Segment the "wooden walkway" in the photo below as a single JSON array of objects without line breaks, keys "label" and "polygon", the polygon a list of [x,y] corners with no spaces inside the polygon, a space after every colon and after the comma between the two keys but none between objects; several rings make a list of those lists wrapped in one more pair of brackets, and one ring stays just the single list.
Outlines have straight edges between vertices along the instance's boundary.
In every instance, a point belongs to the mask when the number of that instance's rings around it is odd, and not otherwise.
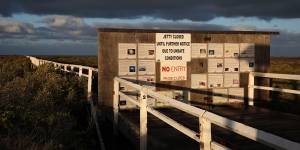
[{"label": "wooden walkway", "polygon": [[[299,143],[300,141],[300,116],[272,111],[260,108],[250,107],[246,108],[223,106],[217,106],[209,108],[209,111],[258,129],[280,136]],[[199,149],[199,144],[195,141],[186,136],[183,136],[183,134],[150,114],[148,116],[148,149]],[[272,149],[263,145],[217,126],[213,124],[212,129],[213,140],[232,149]],[[128,137],[135,137],[135,139],[131,139],[131,141],[135,141],[138,146],[139,128],[139,110],[124,110],[120,112],[119,129],[125,134],[132,135]],[[183,125],[195,131],[199,131],[198,122],[198,118],[194,117],[183,112],[172,108],[167,108],[159,110],[161,112],[182,124]],[[207,107],[199,105],[197,107],[204,109]]]}]

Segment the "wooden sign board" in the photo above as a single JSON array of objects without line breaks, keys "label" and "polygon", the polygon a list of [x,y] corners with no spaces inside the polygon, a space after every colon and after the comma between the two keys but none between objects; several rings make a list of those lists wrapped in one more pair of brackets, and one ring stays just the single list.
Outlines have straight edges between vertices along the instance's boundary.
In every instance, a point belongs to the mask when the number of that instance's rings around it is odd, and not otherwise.
[{"label": "wooden sign board", "polygon": [[225,73],[224,76],[224,87],[239,87],[240,84],[239,73]]},{"label": "wooden sign board", "polygon": [[155,75],[155,60],[139,60],[138,63],[138,74],[141,75]]},{"label": "wooden sign board", "polygon": [[253,58],[241,58],[240,61],[240,71],[243,72],[253,72],[255,69],[255,59]]},{"label": "wooden sign board", "polygon": [[141,59],[155,59],[155,44],[153,43],[139,43],[138,46],[138,58]]},{"label": "wooden sign board", "polygon": [[223,87],[223,74],[208,74],[208,88],[218,88]]},{"label": "wooden sign board", "polygon": [[205,43],[192,43],[191,49],[192,49],[191,53],[192,53],[191,57],[194,58],[206,58],[207,56],[207,44]]},{"label": "wooden sign board", "polygon": [[137,53],[137,47],[135,43],[119,43],[118,45],[119,59],[136,59]]},{"label": "wooden sign board", "polygon": [[224,57],[239,57],[239,44],[237,43],[225,43],[224,46]]},{"label": "wooden sign board", "polygon": [[223,43],[209,43],[208,46],[208,57],[222,57],[224,56],[223,51]]},{"label": "wooden sign board", "polygon": [[237,58],[225,58],[224,61],[224,72],[239,72],[239,67],[240,69],[239,64],[240,66],[239,62],[239,59]]},{"label": "wooden sign board", "polygon": [[127,75],[136,75],[137,69],[136,60],[119,60],[119,74],[120,76]]},{"label": "wooden sign board", "polygon": [[223,72],[224,65],[223,63],[223,59],[208,59],[208,72],[210,73]]},{"label": "wooden sign board", "polygon": [[191,74],[191,88],[196,89],[200,89],[207,88],[207,74]]}]

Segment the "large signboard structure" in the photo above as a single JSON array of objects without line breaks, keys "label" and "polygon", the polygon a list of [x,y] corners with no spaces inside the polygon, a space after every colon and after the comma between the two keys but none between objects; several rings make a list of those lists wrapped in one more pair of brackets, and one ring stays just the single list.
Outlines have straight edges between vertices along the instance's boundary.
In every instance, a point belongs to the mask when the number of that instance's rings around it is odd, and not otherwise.
[{"label": "large signboard structure", "polygon": [[[99,99],[101,104],[108,106],[112,106],[113,77],[117,76],[132,80],[149,88],[176,99],[181,100],[189,100],[193,103],[220,103],[243,102],[248,88],[248,73],[253,71],[262,72],[267,72],[270,62],[270,35],[279,34],[275,32],[232,31],[189,31],[167,30],[150,30],[128,29],[99,29],[99,85]],[[148,105],[157,106],[165,106],[154,99],[150,99]],[[263,97],[269,93],[261,92],[254,95]],[[124,91],[135,92],[129,87],[122,87]],[[122,101],[123,108],[130,107],[130,104]],[[258,81],[266,83],[269,82],[261,79]]]}]

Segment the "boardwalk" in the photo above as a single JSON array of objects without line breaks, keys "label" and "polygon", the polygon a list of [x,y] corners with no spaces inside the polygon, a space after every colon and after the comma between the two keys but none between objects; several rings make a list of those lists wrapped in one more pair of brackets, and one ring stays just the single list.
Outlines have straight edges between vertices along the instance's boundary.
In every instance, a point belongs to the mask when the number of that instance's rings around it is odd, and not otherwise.
[{"label": "boardwalk", "polygon": [[[215,106],[210,111],[228,118],[262,130],[288,139],[300,143],[300,117],[296,115],[289,114],[271,111],[265,109],[257,108],[253,107],[246,109],[235,107]],[[149,138],[149,149],[198,149],[199,147],[198,143],[191,139],[181,135],[183,134],[151,115],[149,115],[149,122],[148,126]],[[224,145],[229,148],[234,149],[272,149],[266,146],[238,135],[234,133],[224,129],[217,126],[213,126],[212,133],[213,131],[213,140]],[[195,131],[199,130],[198,123],[198,119],[186,114],[181,111],[174,109],[168,108],[170,109],[161,109],[160,111],[166,115]],[[135,125],[130,132],[134,132],[138,137],[139,129],[139,116],[137,111],[121,111],[120,114],[123,122],[131,123],[130,126]],[[123,130],[124,125],[119,128]]]},{"label": "boardwalk", "polygon": [[[206,149],[224,149],[228,148],[235,149],[269,149],[273,148],[294,149],[300,149],[300,116],[272,111],[265,109],[253,107],[242,108],[233,105],[229,106],[219,106],[209,107],[201,105],[189,105],[164,96],[156,92],[134,83],[119,78],[115,78],[114,101],[113,99],[114,108],[103,109],[99,107],[98,111],[101,115],[99,123],[96,118],[96,110],[91,102],[92,113],[94,117],[98,131],[99,140],[103,149],[107,148],[109,149],[113,148],[118,149],[122,148],[127,149],[186,149],[199,149],[199,143]],[[32,62],[35,64],[53,63],[55,67],[64,71],[73,72],[79,75],[88,77],[88,89],[89,95],[88,99],[91,101],[92,75],[97,69],[84,66],[58,63],[36,59],[31,57]],[[140,96],[138,99],[134,99],[119,90],[119,83],[121,82],[128,85],[138,90]],[[147,95],[155,98],[163,102],[167,102],[171,106],[161,109],[157,109],[147,106]],[[140,107],[140,109],[124,110],[119,110],[119,96],[120,96]],[[300,80],[299,76],[274,74],[264,74],[258,73],[257,76],[265,76],[277,78],[281,77],[294,80]],[[72,70],[67,69],[69,65],[72,68],[78,67],[80,71],[76,73]],[[119,130],[119,136],[113,137],[109,129],[112,129],[116,134]],[[294,93],[300,91],[281,89],[283,92]],[[104,141],[102,138],[100,129],[109,136],[104,136]],[[263,88],[253,84],[248,88]],[[88,68],[88,74],[83,74],[82,70]],[[273,90],[278,91],[279,89],[268,88],[267,90]]]}]

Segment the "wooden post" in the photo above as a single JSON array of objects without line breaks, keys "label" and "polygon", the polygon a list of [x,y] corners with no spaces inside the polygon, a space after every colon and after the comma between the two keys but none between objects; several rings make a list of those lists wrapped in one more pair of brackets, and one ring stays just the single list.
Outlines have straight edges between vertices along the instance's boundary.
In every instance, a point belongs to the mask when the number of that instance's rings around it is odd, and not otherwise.
[{"label": "wooden post", "polygon": [[249,106],[253,106],[254,104],[254,89],[253,87],[255,83],[254,82],[254,73],[250,72],[249,74],[248,81],[248,104]]},{"label": "wooden post", "polygon": [[69,71],[67,69],[67,65],[64,65],[64,71],[68,72],[66,71]]},{"label": "wooden post", "polygon": [[[199,116],[200,130],[200,143],[203,143],[203,149],[206,150],[210,150],[211,148],[211,143],[212,139],[211,132],[211,122],[207,119],[201,116],[200,118]],[[200,148],[201,150],[201,145]]]},{"label": "wooden post", "polygon": [[117,135],[118,118],[119,106],[119,82],[116,80],[114,80],[114,86],[113,105],[114,120],[113,129],[113,134],[116,135]]},{"label": "wooden post", "polygon": [[79,67],[79,77],[83,76],[82,75],[82,67]]},{"label": "wooden post", "polygon": [[188,90],[184,90],[183,92],[184,102],[190,103],[191,100],[190,95],[190,91]]},{"label": "wooden post", "polygon": [[143,90],[141,90],[140,95],[140,150],[146,150],[147,148],[147,93],[143,92]]},{"label": "wooden post", "polygon": [[93,73],[91,68],[89,68],[88,77],[88,87],[87,100],[90,101],[92,100],[92,81]]}]

